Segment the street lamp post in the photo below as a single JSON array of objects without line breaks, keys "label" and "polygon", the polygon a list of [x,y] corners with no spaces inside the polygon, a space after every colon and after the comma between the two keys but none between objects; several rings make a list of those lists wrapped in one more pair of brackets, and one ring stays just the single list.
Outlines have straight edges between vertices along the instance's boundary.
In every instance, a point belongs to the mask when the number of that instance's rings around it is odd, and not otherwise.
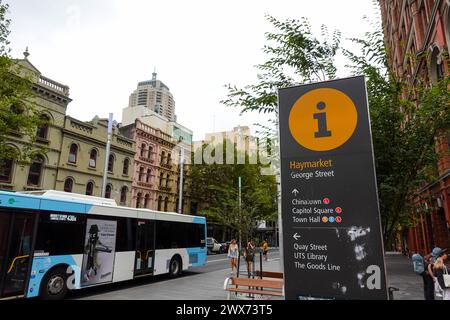
[{"label": "street lamp post", "polygon": [[178,213],[181,214],[183,213],[183,189],[184,167],[184,150],[183,148],[179,148],[181,149],[180,152],[181,153],[180,158],[180,173],[179,192],[179,201],[178,208],[179,206]]},{"label": "street lamp post", "polygon": [[241,178],[239,175],[238,180],[238,189],[239,194],[238,198],[239,208],[239,247],[242,248],[242,230],[241,232],[242,224],[242,220],[241,207],[242,203],[241,190],[242,186],[241,182]]},{"label": "street lamp post", "polygon": [[105,198],[106,192],[107,179],[110,150],[111,143],[112,137],[112,133],[113,115],[111,112],[109,115],[108,129],[107,136],[107,141],[105,157],[104,168],[103,173],[102,192],[101,194],[103,198]]}]

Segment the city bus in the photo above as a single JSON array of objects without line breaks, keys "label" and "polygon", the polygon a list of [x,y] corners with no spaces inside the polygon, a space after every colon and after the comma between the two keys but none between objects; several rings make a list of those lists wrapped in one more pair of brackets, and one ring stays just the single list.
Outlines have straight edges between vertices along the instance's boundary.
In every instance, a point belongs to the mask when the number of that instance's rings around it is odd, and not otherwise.
[{"label": "city bus", "polygon": [[162,274],[168,274],[172,277],[178,276],[182,271],[192,267],[205,266],[207,257],[206,236],[206,219],[201,217],[118,206],[114,200],[49,190],[51,191],[14,192],[0,191],[0,300],[21,297],[28,298],[37,297],[54,300],[64,298],[68,291]]}]

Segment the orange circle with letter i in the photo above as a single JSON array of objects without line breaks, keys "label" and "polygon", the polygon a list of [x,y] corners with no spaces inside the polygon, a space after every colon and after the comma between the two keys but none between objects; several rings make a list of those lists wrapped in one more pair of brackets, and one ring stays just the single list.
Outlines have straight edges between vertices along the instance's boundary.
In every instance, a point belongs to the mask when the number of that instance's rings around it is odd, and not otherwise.
[{"label": "orange circle with letter i", "polygon": [[358,118],[356,107],[353,101],[344,93],[336,89],[328,88],[314,89],[300,97],[294,104],[291,110],[289,118],[289,129],[294,139],[302,146],[310,150],[317,151],[329,151],[338,148],[347,142],[352,136],[356,129]]}]

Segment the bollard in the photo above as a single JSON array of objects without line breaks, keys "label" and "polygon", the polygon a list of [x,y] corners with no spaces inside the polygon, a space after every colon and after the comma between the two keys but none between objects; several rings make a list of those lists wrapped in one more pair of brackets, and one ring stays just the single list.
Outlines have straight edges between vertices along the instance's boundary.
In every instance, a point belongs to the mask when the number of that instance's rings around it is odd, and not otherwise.
[{"label": "bollard", "polygon": [[393,287],[388,287],[389,296],[389,300],[394,300],[394,294],[392,294],[396,291],[399,291],[399,288]]}]

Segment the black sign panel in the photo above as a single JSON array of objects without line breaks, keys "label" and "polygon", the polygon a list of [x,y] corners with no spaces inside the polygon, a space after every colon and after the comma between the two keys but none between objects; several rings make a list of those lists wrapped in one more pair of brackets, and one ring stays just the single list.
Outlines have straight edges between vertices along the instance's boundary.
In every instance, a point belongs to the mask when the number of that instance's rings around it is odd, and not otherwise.
[{"label": "black sign panel", "polygon": [[284,268],[285,276],[285,291],[287,299],[388,299],[386,283],[384,257],[371,136],[365,82],[365,78],[361,76],[344,79],[283,89],[279,90],[279,110],[282,206]]}]

